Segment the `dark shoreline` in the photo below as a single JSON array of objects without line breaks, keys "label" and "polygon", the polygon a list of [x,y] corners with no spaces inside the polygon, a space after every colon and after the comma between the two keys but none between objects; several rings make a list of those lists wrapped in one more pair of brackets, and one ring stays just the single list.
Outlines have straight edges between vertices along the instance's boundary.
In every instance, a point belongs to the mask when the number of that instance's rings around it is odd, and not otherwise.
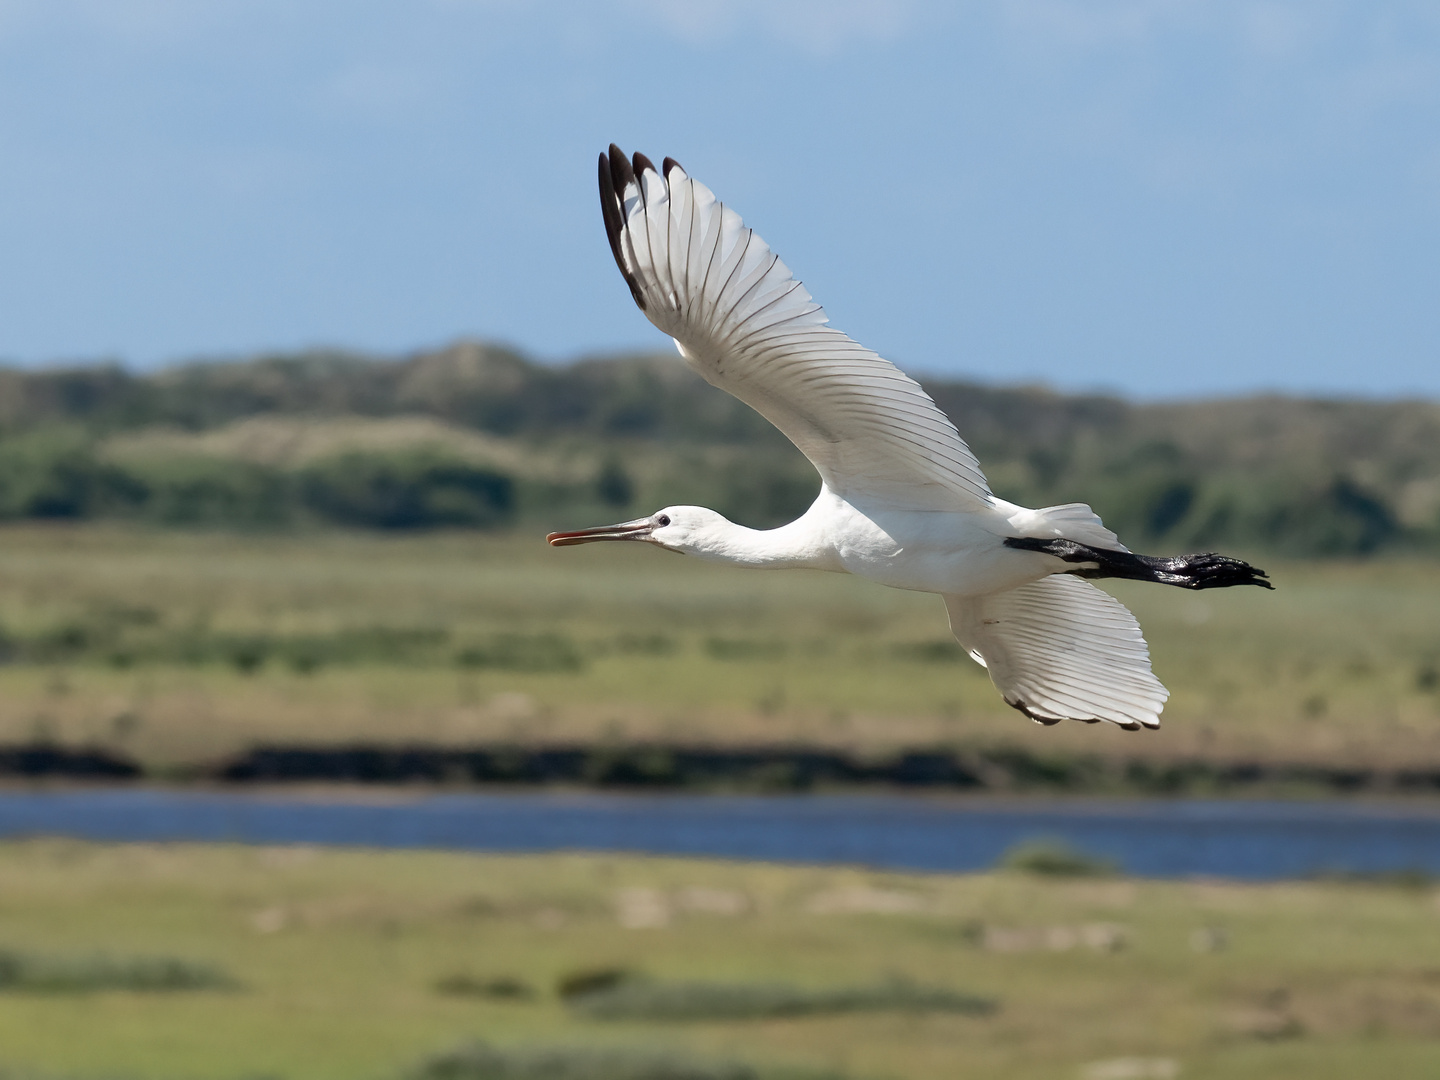
[{"label": "dark shoreline", "polygon": [[1440,766],[1392,769],[1259,761],[1161,760],[1074,754],[1039,755],[1017,748],[913,748],[886,755],[864,755],[804,746],[718,747],[677,744],[446,747],[420,744],[358,744],[261,746],[234,757],[206,765],[158,769],[111,749],[35,744],[0,746],[0,780],[67,780],[112,783],[165,781],[267,787],[301,784],[372,785],[439,785],[456,788],[563,786],[604,790],[707,791],[770,793],[867,789],[1035,795],[1252,796],[1271,795],[1440,796]]}]

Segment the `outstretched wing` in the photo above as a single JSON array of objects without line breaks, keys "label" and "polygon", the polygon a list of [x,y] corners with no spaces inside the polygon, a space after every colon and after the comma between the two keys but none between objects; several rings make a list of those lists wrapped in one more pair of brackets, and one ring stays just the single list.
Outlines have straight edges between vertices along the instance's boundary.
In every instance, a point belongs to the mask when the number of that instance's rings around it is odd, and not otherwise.
[{"label": "outstretched wing", "polygon": [[1157,727],[1168,692],[1152,673],[1147,645],[1132,613],[1118,600],[1080,578],[1058,573],[1005,592],[976,597],[945,596],[953,635],[978,663],[983,664],[1007,702],[1041,724],[1050,724],[1065,719],[1112,722],[1124,728]]},{"label": "outstretched wing", "polygon": [[781,430],[812,461],[828,488],[838,494],[906,508],[948,510],[989,507],[990,491],[979,464],[952,424],[917,383],[888,362],[830,326],[824,312],[786,266],[738,216],[668,158],[662,175],[642,154],[629,161],[614,144],[600,159],[599,180],[604,219],[614,257],[639,307],[658,328],[675,339],[683,357],[704,379],[748,404]]}]

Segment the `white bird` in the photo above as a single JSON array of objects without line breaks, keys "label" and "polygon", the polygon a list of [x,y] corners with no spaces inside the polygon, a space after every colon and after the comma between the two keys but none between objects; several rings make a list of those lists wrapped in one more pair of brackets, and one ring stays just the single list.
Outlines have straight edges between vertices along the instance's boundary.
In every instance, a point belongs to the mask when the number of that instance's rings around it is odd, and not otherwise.
[{"label": "white bird", "polygon": [[640,153],[630,161],[613,143],[598,165],[602,210],[612,252],[638,306],[656,327],[673,338],[683,359],[703,378],[754,408],[784,433],[818,469],[823,486],[807,513],[787,525],[766,531],[743,527],[702,506],[669,506],[648,517],[609,526],[548,535],[554,547],[598,541],[639,541],[706,559],[751,568],[805,568],[852,573],[892,587],[942,595],[956,640],[988,674],[1008,703],[1039,723],[1108,721],[1130,730],[1157,727],[1168,692],[1152,673],[1147,644],[1131,611],[1083,578],[1131,578],[1195,589],[1247,584],[1270,587],[1263,570],[1214,553],[1166,558],[1133,555],[1084,503],[1028,509],[995,497],[967,443],[919,385],[889,362],[828,325],[827,315],[762,239],[669,157],[659,171]]}]

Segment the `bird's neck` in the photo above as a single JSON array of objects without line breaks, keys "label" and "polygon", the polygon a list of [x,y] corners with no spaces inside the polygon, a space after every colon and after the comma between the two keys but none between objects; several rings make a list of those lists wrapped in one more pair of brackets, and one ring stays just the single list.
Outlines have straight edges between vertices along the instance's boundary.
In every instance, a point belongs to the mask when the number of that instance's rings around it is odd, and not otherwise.
[{"label": "bird's neck", "polygon": [[838,569],[838,561],[829,545],[825,544],[803,516],[786,525],[771,530],[757,530],[729,522],[709,534],[689,549],[689,553],[703,559],[749,568],[807,568],[831,570]]}]

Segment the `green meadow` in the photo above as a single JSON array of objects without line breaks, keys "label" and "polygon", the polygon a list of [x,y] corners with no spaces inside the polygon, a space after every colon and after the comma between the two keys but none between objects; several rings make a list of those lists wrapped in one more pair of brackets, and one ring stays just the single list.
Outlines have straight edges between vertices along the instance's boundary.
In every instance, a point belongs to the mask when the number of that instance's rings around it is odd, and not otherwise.
[{"label": "green meadow", "polygon": [[[1424,1078],[1440,1074],[1440,894],[1427,884],[1159,882],[1004,871],[964,876],[912,876],[843,869],[603,856],[496,857],[445,853],[185,845],[104,845],[37,839],[0,845],[0,1074],[10,1078],[132,1078],[136,1080],[504,1080],[515,1077],[605,1080],[886,1080],[962,1077],[1038,1080]],[[71,973],[59,984],[11,979],[21,955],[33,970]],[[126,981],[128,971],[200,972],[205,978]]]},{"label": "green meadow", "polygon": [[1173,693],[1160,731],[1136,733],[1072,723],[1041,729],[1004,705],[982,671],[953,645],[939,600],[820,572],[765,573],[712,566],[635,544],[548,549],[538,533],[210,533],[95,525],[13,525],[0,538],[0,742],[108,748],[160,770],[215,762],[260,743],[424,742],[445,744],[661,741],[705,745],[803,743],[867,753],[917,746],[1017,746],[1036,752],[1118,754],[1141,758],[1284,761],[1397,767],[1440,766],[1440,564],[1423,558],[1288,562],[1266,559],[1276,590],[1238,589],[1198,593],[1122,582],[1112,587],[1137,612],[1152,647],[1155,669]]}]

